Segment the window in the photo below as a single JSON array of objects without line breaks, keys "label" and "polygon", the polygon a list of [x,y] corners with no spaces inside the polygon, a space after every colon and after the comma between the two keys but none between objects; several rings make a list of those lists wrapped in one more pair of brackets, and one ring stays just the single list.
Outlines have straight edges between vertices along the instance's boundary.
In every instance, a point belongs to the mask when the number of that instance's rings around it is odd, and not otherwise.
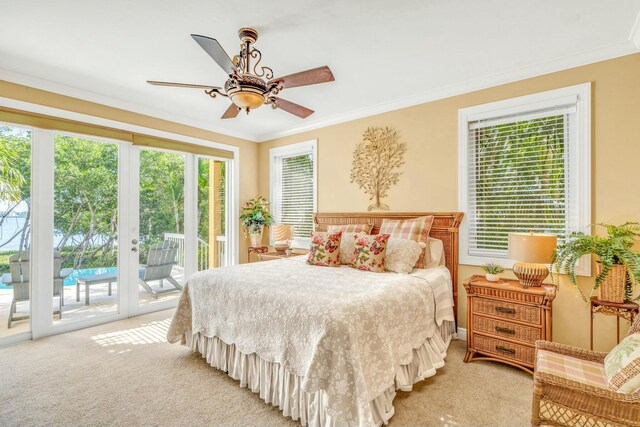
[{"label": "window", "polygon": [[271,192],[272,212],[276,223],[291,225],[293,228],[294,240],[291,246],[299,248],[308,247],[310,241],[309,237],[313,229],[313,214],[316,210],[316,179],[317,167],[316,140],[270,149]]},{"label": "window", "polygon": [[[589,232],[590,214],[590,84],[580,85],[460,110],[459,119],[459,203],[466,216],[461,228],[461,263],[477,265],[490,261],[498,261],[509,268],[516,260],[508,260],[508,233],[513,232],[535,232],[557,234],[560,244],[573,232]],[[581,262],[579,274],[590,275],[590,262]]]}]

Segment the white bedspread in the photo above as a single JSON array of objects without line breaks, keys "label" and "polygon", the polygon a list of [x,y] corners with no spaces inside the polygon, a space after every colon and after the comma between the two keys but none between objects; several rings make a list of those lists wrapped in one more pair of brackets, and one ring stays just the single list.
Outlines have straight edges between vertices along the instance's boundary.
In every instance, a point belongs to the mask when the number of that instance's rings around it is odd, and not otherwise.
[{"label": "white bedspread", "polygon": [[413,351],[438,332],[438,325],[454,321],[450,273],[445,267],[417,270],[408,275],[364,272],[347,267],[337,268],[308,266],[302,257],[242,265],[197,273],[190,277],[185,287],[168,334],[169,342],[184,341],[185,332],[218,338],[228,344],[235,344],[240,351],[247,354],[255,353],[265,360],[281,364],[291,373],[303,377],[302,390],[312,393],[322,389],[327,393],[326,411],[330,416],[355,424],[372,424],[370,402],[394,384],[395,366],[409,364]]}]

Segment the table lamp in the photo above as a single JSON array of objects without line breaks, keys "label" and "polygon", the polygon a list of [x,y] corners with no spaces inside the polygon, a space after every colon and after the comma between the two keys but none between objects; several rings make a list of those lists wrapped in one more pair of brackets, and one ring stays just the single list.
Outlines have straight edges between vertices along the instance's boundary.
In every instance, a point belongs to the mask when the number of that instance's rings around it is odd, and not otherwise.
[{"label": "table lamp", "polygon": [[272,230],[274,242],[274,247],[276,251],[279,255],[285,255],[286,250],[290,248],[290,242],[293,237],[293,226],[282,224],[272,226]]},{"label": "table lamp", "polygon": [[509,258],[517,261],[513,267],[513,272],[520,281],[521,285],[525,287],[540,287],[543,281],[549,274],[549,270],[546,264],[550,264],[557,245],[557,235],[533,233],[509,233],[509,241],[508,246],[509,254]]}]

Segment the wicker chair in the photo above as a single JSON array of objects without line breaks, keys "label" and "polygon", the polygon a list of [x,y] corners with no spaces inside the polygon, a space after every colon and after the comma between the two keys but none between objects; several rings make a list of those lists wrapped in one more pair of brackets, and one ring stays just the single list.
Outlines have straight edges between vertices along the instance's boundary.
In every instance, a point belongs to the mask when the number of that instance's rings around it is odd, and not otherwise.
[{"label": "wicker chair", "polygon": [[[606,387],[606,378],[597,378],[604,375],[603,365],[606,354],[546,341],[536,341],[536,367],[534,377],[532,418],[532,425],[603,427],[612,426],[640,426],[640,391],[629,394],[625,394],[612,391]],[[573,359],[568,359],[574,368],[582,363],[591,371],[585,376],[585,380],[575,379],[576,375],[559,373],[556,375],[543,368],[538,369],[538,365],[542,365],[540,356],[546,357],[550,355]],[[640,330],[640,316],[637,316],[630,332]],[[594,385],[594,382],[604,382],[600,385]],[[541,354],[542,350],[548,353]]]}]

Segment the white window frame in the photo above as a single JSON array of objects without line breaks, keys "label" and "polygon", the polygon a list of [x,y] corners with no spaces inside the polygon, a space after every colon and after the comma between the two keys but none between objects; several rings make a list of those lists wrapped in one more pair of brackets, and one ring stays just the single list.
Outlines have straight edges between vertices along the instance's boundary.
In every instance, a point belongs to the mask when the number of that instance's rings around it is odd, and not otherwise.
[{"label": "white window frame", "polygon": [[[458,126],[458,209],[468,214],[469,205],[468,194],[468,174],[469,160],[468,155],[469,135],[468,128],[470,122],[492,119],[519,114],[575,103],[576,107],[575,121],[570,131],[576,134],[570,141],[569,159],[576,159],[569,164],[572,196],[577,198],[577,207],[578,211],[576,230],[590,235],[591,213],[591,82],[572,86],[466,108],[459,109]],[[460,229],[460,246],[459,259],[461,264],[472,265],[480,265],[490,262],[498,262],[506,268],[512,268],[516,260],[469,255],[468,221],[463,220]],[[582,276],[591,276],[591,258],[586,256],[577,264],[576,273]]]},{"label": "white window frame", "polygon": [[[271,212],[278,221],[277,215],[279,211],[279,206],[278,191],[276,191],[276,187],[281,180],[279,173],[279,168],[276,167],[276,162],[280,159],[308,154],[312,154],[313,170],[313,213],[317,212],[317,173],[318,169],[317,164],[317,139],[302,142],[279,147],[271,148],[269,151],[270,160],[269,164],[270,172],[270,190]],[[291,246],[294,248],[308,248],[310,244],[310,237],[306,238],[302,238],[298,237],[293,240]],[[273,246],[274,242],[270,232],[269,244]]]}]

